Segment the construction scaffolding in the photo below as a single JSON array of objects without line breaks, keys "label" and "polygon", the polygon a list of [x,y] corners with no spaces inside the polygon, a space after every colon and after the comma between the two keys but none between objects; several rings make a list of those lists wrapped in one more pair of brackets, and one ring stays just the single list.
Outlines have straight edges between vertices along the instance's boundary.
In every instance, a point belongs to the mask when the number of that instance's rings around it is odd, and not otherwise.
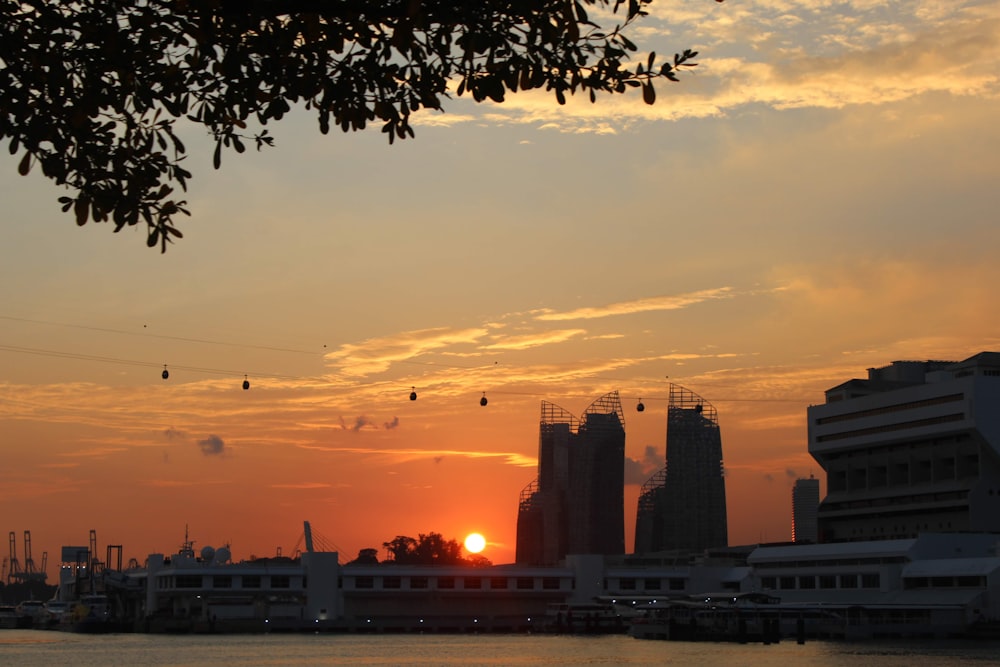
[{"label": "construction scaffolding", "polygon": [[637,510],[635,553],[681,550],[695,552],[728,545],[728,530],[721,436],[716,409],[699,395],[679,385],[671,384],[668,407],[665,467],[643,485]]},{"label": "construction scaffolding", "polygon": [[568,554],[624,554],[624,417],[618,392],[613,391],[595,400],[580,419],[553,403],[542,401],[539,436],[538,477],[522,491],[519,499],[516,562],[544,565],[557,563]]}]

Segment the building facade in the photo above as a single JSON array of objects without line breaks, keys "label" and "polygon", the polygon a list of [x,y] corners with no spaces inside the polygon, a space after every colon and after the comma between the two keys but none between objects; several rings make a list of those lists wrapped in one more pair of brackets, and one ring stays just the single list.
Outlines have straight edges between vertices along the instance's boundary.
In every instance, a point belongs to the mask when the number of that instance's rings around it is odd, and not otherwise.
[{"label": "building facade", "polygon": [[685,388],[672,384],[670,388],[667,423],[666,466],[643,485],[638,503],[634,553],[646,553],[662,551],[697,551],[728,546],[728,527],[721,436],[716,409],[701,397]]},{"label": "building facade", "polygon": [[542,402],[537,479],[522,491],[518,509],[516,563],[554,566],[570,554],[624,554],[624,453],[625,439],[624,418],[617,390],[594,401],[580,420],[552,403]]},{"label": "building facade", "polygon": [[818,541],[818,526],[817,519],[820,496],[819,480],[811,476],[807,479],[797,479],[792,490],[792,541],[814,543]]},{"label": "building facade", "polygon": [[911,538],[925,532],[1000,532],[1000,353],[983,352],[961,362],[927,361],[898,361],[884,367],[868,369],[868,379],[853,379],[826,391],[826,403],[808,408],[809,452],[827,474],[827,494],[818,509],[819,541],[824,542]]}]

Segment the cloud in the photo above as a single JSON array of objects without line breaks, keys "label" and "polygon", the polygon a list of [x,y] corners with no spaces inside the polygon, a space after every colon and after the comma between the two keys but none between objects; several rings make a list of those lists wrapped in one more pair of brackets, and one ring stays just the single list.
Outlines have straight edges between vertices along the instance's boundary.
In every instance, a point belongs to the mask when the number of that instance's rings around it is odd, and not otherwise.
[{"label": "cloud", "polygon": [[[363,414],[355,417],[352,423],[348,423],[343,417],[338,417],[340,430],[349,431],[357,433],[363,430],[379,430],[380,427],[371,419]],[[391,422],[384,422],[381,428],[385,430],[392,430],[398,427],[399,423],[399,418],[395,416]]]},{"label": "cloud", "polygon": [[462,329],[452,329],[442,327],[404,332],[389,336],[369,339],[358,344],[344,344],[339,349],[326,354],[325,359],[346,374],[355,376],[368,375],[385,371],[394,363],[401,362],[454,345],[474,344],[487,335],[487,329],[482,327]]},{"label": "cloud", "polygon": [[186,432],[171,427],[162,431],[162,434],[169,440],[185,439],[188,437]]},{"label": "cloud", "polygon": [[153,480],[146,480],[145,484],[152,487],[163,488],[175,488],[190,487],[195,485],[195,482],[188,480],[169,480],[155,479]]},{"label": "cloud", "polygon": [[225,447],[223,440],[218,435],[210,435],[197,443],[203,454],[207,456],[218,455],[223,455]]},{"label": "cloud", "polygon": [[382,459],[385,464],[403,463],[419,460],[431,460],[439,463],[446,456],[451,456],[474,459],[502,459],[503,463],[518,467],[533,468],[537,467],[537,459],[517,452],[503,452],[485,451],[388,448],[378,449],[372,448],[308,445],[302,444],[297,447],[308,450],[330,453],[355,454]]},{"label": "cloud", "polygon": [[566,329],[541,332],[517,336],[512,336],[500,338],[495,342],[482,346],[482,349],[491,350],[523,350],[549,344],[564,342],[587,333],[582,329]]},{"label": "cloud", "polygon": [[625,458],[625,484],[642,485],[654,474],[664,466],[665,462],[662,452],[659,448],[652,446],[646,446],[641,460],[633,459],[627,456]]},{"label": "cloud", "polygon": [[[646,106],[638,94],[601,96],[594,105],[583,95],[570,96],[565,105],[554,104],[551,92],[535,90],[509,95],[503,105],[487,105],[488,111],[463,117],[467,120],[488,117],[492,125],[521,124],[568,133],[614,134],[651,121],[672,121],[740,113],[760,105],[779,110],[798,108],[838,109],[853,105],[888,104],[935,92],[964,97],[997,97],[1000,80],[1000,20],[995,3],[982,6],[931,1],[909,3],[905,13],[878,2],[788,4],[783,1],[760,0],[740,5],[727,3],[716,11],[693,11],[654,3],[653,14],[630,34],[639,41],[636,63],[653,50],[663,55],[669,48],[664,37],[682,48],[696,44],[698,67],[680,72],[680,83],[657,82],[657,103]],[[467,110],[472,103],[460,98],[452,105]]]},{"label": "cloud", "polygon": [[539,311],[535,316],[537,320],[552,321],[600,318],[646,312],[675,310],[711,300],[730,298],[734,296],[731,286],[709,289],[679,295],[652,297],[617,303],[596,307],[586,307],[564,312],[556,312],[548,310]]},{"label": "cloud", "polygon": [[302,482],[298,483],[293,483],[273,484],[269,486],[272,488],[278,489],[301,490],[307,490],[331,488],[332,485],[328,483],[314,482]]}]

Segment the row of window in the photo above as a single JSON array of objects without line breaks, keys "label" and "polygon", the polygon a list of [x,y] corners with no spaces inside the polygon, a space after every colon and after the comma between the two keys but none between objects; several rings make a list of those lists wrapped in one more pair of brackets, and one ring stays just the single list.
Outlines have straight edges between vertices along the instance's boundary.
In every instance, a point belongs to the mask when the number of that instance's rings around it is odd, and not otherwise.
[{"label": "row of window", "polygon": [[923,409],[931,406],[964,400],[962,392],[950,395],[897,404],[825,417],[817,419],[815,424],[820,425],[874,416],[913,409]]},{"label": "row of window", "polygon": [[917,484],[959,480],[979,477],[980,472],[978,454],[968,454],[957,460],[953,457],[941,457],[932,461],[929,457],[911,462],[894,462],[890,465],[883,462],[873,463],[862,461],[860,465],[843,465],[830,468],[828,475],[828,493],[894,487],[906,488]]},{"label": "row of window", "polygon": [[[223,589],[260,589],[266,587],[273,589],[286,589],[291,588],[292,578],[288,575],[268,575],[266,583],[263,575],[244,575],[238,576],[189,574],[157,577],[157,587],[162,590],[173,589],[200,589],[204,588]],[[304,588],[306,584],[304,576],[301,584]]]},{"label": "row of window", "polygon": [[766,590],[794,590],[823,589],[855,589],[859,588],[872,589],[878,589],[881,585],[880,573],[864,573],[862,574],[817,575],[784,576],[778,577],[769,576],[761,578],[761,587]]},{"label": "row of window", "polygon": [[422,590],[432,588],[443,590],[457,589],[460,582],[462,590],[506,590],[510,589],[521,590],[537,590],[539,582],[541,590],[560,590],[560,577],[541,577],[539,581],[532,577],[484,577],[468,576],[464,577],[446,576],[429,577],[425,576],[412,576],[406,577],[391,575],[378,577],[365,575],[352,577],[355,589],[375,589],[377,579],[381,579],[381,589],[397,589]]},{"label": "row of window", "polygon": [[763,569],[767,568],[798,569],[810,567],[833,567],[842,566],[896,564],[907,562],[907,558],[903,556],[878,556],[864,558],[854,557],[825,559],[821,560],[793,560],[755,563],[754,568]]},{"label": "row of window", "polygon": [[897,431],[959,421],[965,420],[965,415],[961,413],[953,414],[898,423],[884,425],[818,436],[815,440],[819,443]]},{"label": "row of window", "polygon": [[908,577],[903,580],[903,585],[905,589],[937,588],[951,588],[955,587],[968,588],[985,588],[987,585],[986,577],[980,576],[937,576],[935,577]]},{"label": "row of window", "polygon": [[[656,578],[647,578],[639,580],[632,578],[620,578],[618,581],[618,590],[623,591],[632,591],[639,590],[641,585],[641,590],[650,591],[658,591],[663,590],[663,580]],[[666,580],[668,590],[673,591],[681,591],[685,590],[685,579],[681,578],[670,578]]]}]

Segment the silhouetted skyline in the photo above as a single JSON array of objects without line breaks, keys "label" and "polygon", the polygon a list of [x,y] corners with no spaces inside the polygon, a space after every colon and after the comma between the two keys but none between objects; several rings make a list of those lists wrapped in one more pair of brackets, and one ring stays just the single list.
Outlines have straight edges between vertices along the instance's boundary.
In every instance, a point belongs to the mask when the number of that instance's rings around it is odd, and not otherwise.
[{"label": "silhouetted skyline", "polygon": [[695,47],[700,65],[645,105],[640,93],[559,106],[548,93],[510,95],[504,104],[473,105],[464,97],[413,119],[417,137],[388,147],[380,131],[318,136],[314,117],[293,110],[280,124],[274,149],[229,156],[224,170],[211,170],[212,140],[197,131],[177,130],[199,164],[185,197],[197,215],[183,224],[185,238],[164,256],[143,247],[145,231],[74,225],[55,201],[64,192],[36,174],[17,175],[17,156],[6,156],[0,182],[5,217],[0,229],[0,532],[32,530],[35,559],[64,545],[84,543],[94,527],[100,544],[123,544],[126,558],[175,549],[187,524],[197,545],[232,543],[234,557],[294,552],[304,518],[350,556],[398,535],[483,533],[493,563],[514,561],[517,497],[537,469],[539,401],[575,407],[618,389],[629,432],[625,448],[625,545],[632,545],[639,488],[662,464],[669,382],[710,398],[724,434],[729,543],[790,540],[789,495],[793,482],[816,468],[807,450],[806,410],[838,382],[895,359],[961,359],[974,350],[1000,349],[995,287],[999,282],[1000,141],[996,2],[824,3],[656,2],[637,36],[639,57]]}]

